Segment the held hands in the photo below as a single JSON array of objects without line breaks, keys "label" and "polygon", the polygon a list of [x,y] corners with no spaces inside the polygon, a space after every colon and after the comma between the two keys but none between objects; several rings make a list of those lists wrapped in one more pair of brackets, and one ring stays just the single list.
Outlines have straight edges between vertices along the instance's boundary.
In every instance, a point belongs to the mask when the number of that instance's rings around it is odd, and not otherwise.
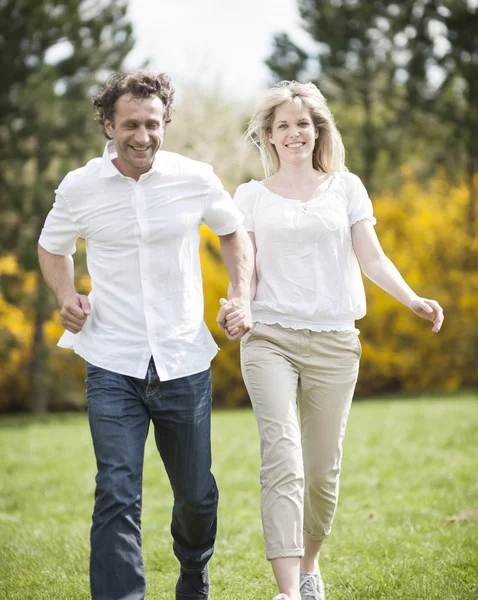
[{"label": "held hands", "polygon": [[81,331],[85,323],[87,318],[91,313],[91,307],[87,296],[79,294],[73,290],[65,295],[61,303],[60,320],[62,326],[67,330],[75,334]]},{"label": "held hands", "polygon": [[420,317],[430,321],[433,323],[432,331],[437,334],[441,328],[444,319],[443,310],[439,304],[434,300],[432,300],[416,296],[411,298],[408,305],[411,310]]},{"label": "held hands", "polygon": [[252,322],[250,310],[250,302],[237,299],[227,300],[221,297],[220,302],[221,307],[216,320],[220,328],[222,328],[227,338],[232,341],[239,341],[242,336],[252,328]]}]

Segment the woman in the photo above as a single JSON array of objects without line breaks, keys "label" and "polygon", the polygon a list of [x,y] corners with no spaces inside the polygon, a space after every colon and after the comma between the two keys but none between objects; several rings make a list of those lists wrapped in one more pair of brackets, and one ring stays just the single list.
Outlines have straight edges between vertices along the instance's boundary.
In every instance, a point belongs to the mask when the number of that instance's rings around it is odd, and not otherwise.
[{"label": "woman", "polygon": [[[267,557],[271,562],[280,593],[274,600],[324,600],[324,589],[318,566],[319,552],[323,541],[330,533],[337,502],[344,433],[359,369],[361,348],[354,322],[366,314],[364,289],[357,258],[365,275],[419,316],[433,322],[432,332],[439,332],[444,313],[436,301],[418,297],[406,283],[390,260],[385,256],[375,233],[372,204],[360,179],[346,170],[342,140],[323,96],[314,85],[283,81],[268,91],[252,119],[246,135],[258,146],[266,175],[264,181],[252,181],[239,187],[234,198],[243,214],[256,254],[256,274],[252,287],[252,329],[241,339],[241,364],[244,380],[254,408],[261,440],[261,508]],[[229,337],[237,336],[242,324],[240,313],[229,306],[224,328]],[[300,429],[296,414],[297,404],[299,409]]]}]

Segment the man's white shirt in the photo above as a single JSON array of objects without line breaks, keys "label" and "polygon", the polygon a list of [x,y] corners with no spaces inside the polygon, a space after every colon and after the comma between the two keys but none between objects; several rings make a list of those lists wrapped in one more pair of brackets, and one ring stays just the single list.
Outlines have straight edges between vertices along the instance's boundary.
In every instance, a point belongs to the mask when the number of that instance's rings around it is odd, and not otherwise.
[{"label": "man's white shirt", "polygon": [[112,161],[116,156],[113,143],[109,142],[102,157],[91,160],[83,167],[69,173],[57,189],[55,202],[47,218],[38,243],[50,253],[67,256],[75,252],[77,238],[85,238],[88,270],[92,285],[90,297],[92,311],[79,334],[65,333],[59,341],[59,346],[71,348],[90,363],[114,372],[139,378],[145,377],[151,356],[154,360],[160,380],[165,381],[201,372],[207,369],[218,348],[204,322],[204,304],[199,249],[200,238],[199,227],[204,222],[216,235],[227,235],[239,229],[244,218],[209,165],[167,151],[159,151],[150,170],[137,181],[124,176],[117,170]]}]

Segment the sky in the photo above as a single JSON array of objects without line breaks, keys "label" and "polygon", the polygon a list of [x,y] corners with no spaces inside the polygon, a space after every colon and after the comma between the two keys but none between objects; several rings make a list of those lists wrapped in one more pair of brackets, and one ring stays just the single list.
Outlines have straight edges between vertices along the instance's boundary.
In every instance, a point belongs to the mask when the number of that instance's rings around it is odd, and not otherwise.
[{"label": "sky", "polygon": [[136,68],[149,57],[151,69],[168,73],[179,93],[183,85],[194,81],[216,85],[225,95],[242,99],[254,99],[270,82],[270,74],[263,61],[271,51],[274,33],[287,32],[292,39],[307,50],[313,50],[314,45],[307,34],[301,29],[296,0],[129,0],[129,16],[134,28],[136,44],[126,63],[127,68]]}]

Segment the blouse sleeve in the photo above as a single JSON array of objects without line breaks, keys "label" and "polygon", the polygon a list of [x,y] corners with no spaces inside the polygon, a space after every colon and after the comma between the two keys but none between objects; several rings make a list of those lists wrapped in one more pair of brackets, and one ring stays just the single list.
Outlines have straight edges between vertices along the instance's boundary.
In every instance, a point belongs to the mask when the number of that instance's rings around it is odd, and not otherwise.
[{"label": "blouse sleeve", "polygon": [[251,232],[255,232],[254,219],[254,208],[257,195],[255,188],[255,182],[251,181],[251,182],[243,184],[238,187],[234,196],[234,201],[244,217],[244,226],[247,231]]},{"label": "blouse sleeve", "polygon": [[373,206],[366,189],[359,177],[351,173],[347,173],[347,190],[348,212],[350,226],[361,220],[369,220],[374,226],[376,222],[373,212]]}]

